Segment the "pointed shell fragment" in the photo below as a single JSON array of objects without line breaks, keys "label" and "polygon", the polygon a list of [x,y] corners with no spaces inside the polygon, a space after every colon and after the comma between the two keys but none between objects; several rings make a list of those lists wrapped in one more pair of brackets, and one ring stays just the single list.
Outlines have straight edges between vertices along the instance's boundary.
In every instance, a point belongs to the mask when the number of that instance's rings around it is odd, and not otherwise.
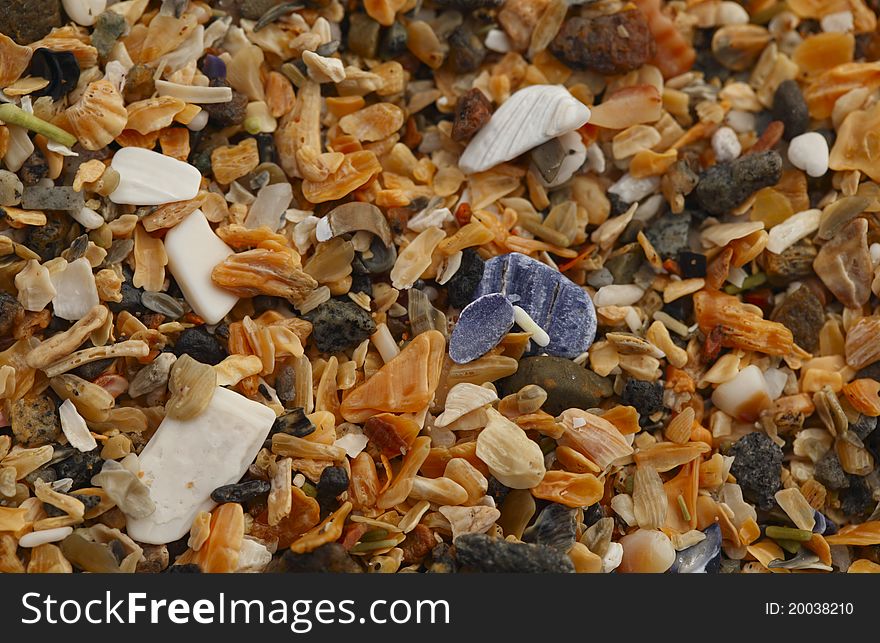
[{"label": "pointed shell fragment", "polygon": [[552,85],[532,85],[516,92],[499,107],[488,122],[472,139],[459,160],[459,167],[467,174],[485,171],[499,164],[510,160],[552,139],[582,127],[590,119],[590,109],[576,99],[564,87]]}]

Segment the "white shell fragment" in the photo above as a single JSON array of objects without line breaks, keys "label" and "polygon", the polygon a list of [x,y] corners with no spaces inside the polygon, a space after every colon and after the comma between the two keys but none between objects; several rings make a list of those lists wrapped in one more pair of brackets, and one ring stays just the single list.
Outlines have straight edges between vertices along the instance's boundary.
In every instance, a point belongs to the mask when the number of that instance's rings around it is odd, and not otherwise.
[{"label": "white shell fragment", "polygon": [[73,532],[73,528],[69,526],[38,531],[29,533],[23,536],[18,542],[18,546],[25,548],[32,548],[44,544],[61,541]]},{"label": "white shell fragment", "polygon": [[194,418],[182,422],[166,416],[140,455],[142,479],[149,489],[157,510],[149,516],[141,519],[128,519],[127,532],[135,541],[152,544],[165,544],[186,535],[198,511],[210,511],[216,504],[210,498],[211,492],[220,486],[237,482],[255,458],[275,419],[275,413],[269,408],[222,387],[218,386],[207,408]]},{"label": "white shell fragment", "polygon": [[795,243],[816,231],[819,227],[822,213],[820,209],[810,209],[795,214],[769,230],[769,240],[766,247],[769,252],[780,254]]},{"label": "white shell fragment", "polygon": [[14,281],[18,294],[18,300],[27,311],[37,312],[43,310],[52,300],[56,294],[48,269],[32,258],[27,264],[25,268],[16,275]]},{"label": "white shell fragment", "polygon": [[587,123],[590,117],[590,110],[561,86],[549,85],[534,85],[518,91],[512,95],[498,108],[489,121],[472,139],[458,161],[460,169],[467,174],[485,171],[499,164],[510,160],[552,139],[577,129]]},{"label": "white shell fragment", "polygon": [[78,320],[85,316],[91,309],[100,303],[93,273],[89,260],[83,257],[67,264],[65,269],[51,273],[51,280],[56,293],[52,300],[55,315],[65,320],[72,321]]},{"label": "white shell fragment", "polygon": [[550,344],[550,337],[529,315],[525,310],[518,306],[513,305],[515,322],[522,330],[531,334],[531,340],[535,342],[538,346],[545,347]]},{"label": "white shell fragment", "polygon": [[273,232],[277,231],[281,226],[284,214],[293,197],[292,186],[287,182],[267,185],[260,190],[255,200],[250,207],[245,222],[245,228],[254,229],[263,226],[269,227]]},{"label": "white shell fragment", "polygon": [[452,387],[447,395],[444,412],[436,418],[434,424],[438,427],[444,427],[450,424],[469,413],[493,403],[499,399],[495,392],[490,389],[470,383],[459,383]]},{"label": "white shell fragment", "polygon": [[197,209],[180,223],[167,232],[165,239],[165,250],[168,257],[168,266],[183,293],[186,300],[197,314],[209,324],[218,323],[235,305],[238,300],[237,296],[215,285],[211,278],[212,269],[234,251],[212,231],[203,213]]},{"label": "white shell fragment", "polygon": [[119,204],[148,205],[158,205],[195,198],[198,192],[202,176],[198,169],[189,164],[153,151],[136,147],[125,147],[116,152],[110,166],[120,174],[119,184],[109,197],[112,202]]},{"label": "white shell fragment", "polygon": [[791,139],[788,150],[788,160],[797,168],[806,171],[810,177],[822,177],[829,169],[829,150],[827,140],[819,132],[808,132]]},{"label": "white shell fragment", "polygon": [[94,24],[97,16],[104,12],[107,4],[107,0],[62,0],[62,4],[65,12],[74,22],[82,26],[90,26]]},{"label": "white shell fragment", "polygon": [[754,421],[763,409],[770,405],[771,400],[769,387],[760,368],[755,365],[750,365],[741,371],[732,379],[718,386],[715,390],[711,398],[714,405],[727,414],[742,421]]},{"label": "white shell fragment", "polygon": [[272,555],[266,546],[250,537],[245,537],[242,541],[237,564],[236,573],[257,573],[262,572],[272,559]]},{"label": "white shell fragment", "polygon": [[95,439],[89,431],[86,422],[79,414],[70,399],[66,399],[59,407],[59,412],[62,431],[71,446],[82,452],[88,452],[96,448],[97,444]]},{"label": "white shell fragment", "polygon": [[184,85],[172,82],[161,80],[155,80],[155,86],[159,96],[171,96],[189,102],[201,104],[213,104],[230,102],[233,96],[231,87],[214,87],[191,85]]}]

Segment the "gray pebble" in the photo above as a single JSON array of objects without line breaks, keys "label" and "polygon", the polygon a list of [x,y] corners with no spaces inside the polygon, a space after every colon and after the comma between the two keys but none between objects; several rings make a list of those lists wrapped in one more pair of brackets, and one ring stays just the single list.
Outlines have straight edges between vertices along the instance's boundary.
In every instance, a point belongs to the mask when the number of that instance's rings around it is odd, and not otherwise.
[{"label": "gray pebble", "polygon": [[22,209],[78,211],[84,207],[84,197],[82,192],[77,192],[70,186],[55,186],[51,187],[37,186],[27,186],[22,193]]},{"label": "gray pebble", "polygon": [[711,214],[718,215],[731,211],[741,204],[754,193],[762,188],[774,185],[780,180],[782,169],[782,157],[775,151],[771,150],[747,155],[730,162],[716,164],[701,174],[700,179],[695,191],[697,199],[703,209]]},{"label": "gray pebble", "polygon": [[454,542],[458,562],[461,566],[481,572],[492,573],[570,573],[574,571],[573,563],[566,553],[555,548],[536,544],[514,543],[499,539],[494,539],[485,534],[472,534],[460,535]]},{"label": "gray pebble", "polygon": [[665,258],[674,257],[678,252],[688,249],[688,241],[692,218],[691,214],[687,212],[679,214],[668,213],[650,222],[645,231],[646,236],[658,254]]}]

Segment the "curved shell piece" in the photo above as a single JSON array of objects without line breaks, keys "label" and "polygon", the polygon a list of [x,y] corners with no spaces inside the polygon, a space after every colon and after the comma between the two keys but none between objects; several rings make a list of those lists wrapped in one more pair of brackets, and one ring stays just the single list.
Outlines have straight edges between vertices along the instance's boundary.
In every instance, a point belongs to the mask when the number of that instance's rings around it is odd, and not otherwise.
[{"label": "curved shell piece", "polygon": [[436,427],[445,427],[470,412],[484,407],[497,401],[498,397],[493,390],[470,383],[459,383],[452,388],[447,395],[444,412],[436,418],[435,423]]},{"label": "curved shell piece", "polygon": [[98,150],[112,142],[125,128],[128,118],[128,114],[121,96],[109,80],[104,79],[89,84],[79,101],[67,109],[65,113],[73,133],[86,150]]},{"label": "curved shell piece", "polygon": [[33,50],[29,47],[19,45],[5,34],[0,33],[0,88],[4,88],[19,79],[27,68],[33,54]]},{"label": "curved shell piece", "polygon": [[498,108],[489,121],[472,139],[458,161],[460,169],[468,174],[487,170],[501,163],[511,160],[527,151],[552,139],[577,129],[589,121],[590,109],[577,100],[563,86],[547,85],[533,85],[516,92]]},{"label": "curved shell piece", "polygon": [[336,207],[318,222],[316,230],[317,240],[323,242],[340,235],[361,230],[369,231],[381,240],[386,247],[392,246],[392,235],[390,226],[379,208],[371,204],[357,201],[353,201]]}]

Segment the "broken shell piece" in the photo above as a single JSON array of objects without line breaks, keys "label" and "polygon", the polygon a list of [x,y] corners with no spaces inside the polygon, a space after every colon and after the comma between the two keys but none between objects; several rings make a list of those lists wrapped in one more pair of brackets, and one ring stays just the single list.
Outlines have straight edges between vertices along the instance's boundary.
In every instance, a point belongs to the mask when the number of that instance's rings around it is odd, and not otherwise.
[{"label": "broken shell piece", "polygon": [[56,293],[52,300],[54,314],[59,317],[71,321],[78,320],[86,315],[96,306],[100,303],[93,273],[88,259],[83,257],[70,263],[63,269],[51,274],[51,280]]},{"label": "broken shell piece", "polygon": [[480,506],[467,507],[441,506],[438,511],[450,522],[454,539],[463,534],[474,533],[485,533],[501,516],[501,512],[494,507]]},{"label": "broken shell piece", "polygon": [[433,251],[446,235],[441,228],[428,228],[422,232],[407,246],[399,253],[394,266],[390,273],[392,284],[397,290],[409,289],[422,274],[431,264]]},{"label": "broken shell piece", "polygon": [[107,0],[62,0],[62,4],[65,12],[73,21],[82,26],[90,26],[94,24],[96,19],[105,9],[107,4]]},{"label": "broken shell piece", "polygon": [[530,439],[522,429],[493,409],[486,409],[489,416],[489,422],[477,437],[476,454],[479,459],[486,463],[491,473],[503,484],[514,489],[527,489],[538,485],[543,479],[546,472],[543,455],[539,445]]},{"label": "broken shell piece", "polygon": [[387,248],[392,242],[392,233],[385,217],[379,208],[372,204],[356,201],[341,205],[335,208],[319,220],[315,231],[317,240],[323,242],[340,235],[361,230],[365,230],[377,236]]},{"label": "broken shell piece", "polygon": [[131,454],[121,463],[111,460],[105,460],[101,472],[92,478],[92,483],[102,487],[110,498],[129,519],[142,519],[146,518],[155,512],[156,507],[150,496],[150,492],[148,488],[135,473],[126,468],[125,463],[130,458],[137,457]]},{"label": "broken shell piece", "polygon": [[138,542],[162,544],[179,539],[186,534],[199,511],[208,511],[215,506],[209,495],[217,487],[238,482],[256,456],[275,419],[275,413],[269,408],[222,387],[218,386],[208,407],[196,417],[184,422],[166,417],[139,456],[143,482],[149,487],[151,497],[156,506],[155,512],[146,518],[135,519],[129,516],[127,533]]},{"label": "broken shell piece", "polygon": [[79,414],[69,399],[63,402],[59,407],[59,412],[62,431],[71,446],[82,452],[88,452],[97,447],[96,441],[89,431],[85,421]]},{"label": "broken shell piece", "polygon": [[721,410],[731,416],[746,422],[752,422],[757,419],[761,411],[768,407],[771,403],[768,385],[760,368],[754,365],[750,365],[738,373],[733,379],[718,386],[712,396],[712,402]]},{"label": "broken shell piece", "polygon": [[499,399],[492,389],[468,383],[459,383],[452,388],[447,395],[444,412],[435,419],[434,426],[443,427],[448,425],[474,410],[481,409],[487,405],[493,403]]},{"label": "broken shell piece", "polygon": [[275,233],[281,225],[284,214],[293,197],[293,192],[290,183],[286,182],[276,183],[267,185],[260,190],[255,201],[250,206],[245,223],[246,228],[253,229],[265,226]]},{"label": "broken shell piece", "polygon": [[818,230],[822,213],[820,209],[810,209],[793,215],[781,223],[770,229],[769,238],[766,249],[775,254],[780,254],[800,240]]},{"label": "broken shell piece", "polygon": [[193,310],[209,324],[218,323],[233,307],[239,298],[229,291],[216,286],[211,277],[214,267],[232,254],[233,250],[214,233],[201,210],[197,209],[165,235],[165,250],[168,257],[168,267]]},{"label": "broken shell piece", "polygon": [[590,118],[590,109],[571,95],[564,87],[552,85],[533,85],[518,91],[508,98],[492,116],[488,123],[476,133],[459,159],[459,168],[467,174],[485,171],[499,164],[510,160],[552,139],[582,127]]},{"label": "broken shell piece", "polygon": [[56,296],[57,292],[52,282],[48,269],[37,261],[32,259],[27,264],[24,269],[17,274],[14,281],[18,294],[18,300],[27,311],[37,312],[43,310],[52,300]]},{"label": "broken shell piece", "polygon": [[550,178],[542,171],[534,154],[532,156],[533,163],[538,171],[539,180],[544,187],[552,188],[561,185],[569,180],[585,163],[587,155],[587,150],[580,135],[577,131],[571,131],[557,138],[562,155],[554,175]]},{"label": "broken shell piece", "polygon": [[119,173],[119,184],[109,197],[114,204],[159,205],[173,202],[190,200],[197,196],[201,180],[201,174],[198,169],[189,164],[153,151],[136,147],[124,147],[113,156],[111,167]]}]

